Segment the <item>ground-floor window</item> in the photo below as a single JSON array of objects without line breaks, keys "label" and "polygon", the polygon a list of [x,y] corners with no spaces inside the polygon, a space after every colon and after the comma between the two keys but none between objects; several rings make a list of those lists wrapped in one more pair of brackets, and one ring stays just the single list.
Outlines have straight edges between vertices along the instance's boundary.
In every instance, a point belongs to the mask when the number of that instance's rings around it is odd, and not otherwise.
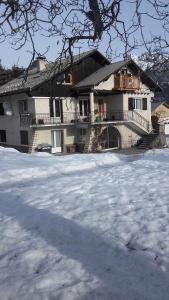
[{"label": "ground-floor window", "polygon": [[81,128],[79,129],[80,141],[84,141],[86,136],[86,128]]},{"label": "ground-floor window", "polygon": [[4,143],[5,141],[6,143],[6,130],[0,130],[0,142]]},{"label": "ground-floor window", "polygon": [[103,148],[101,149],[118,148],[120,147],[120,135],[117,129],[113,127],[108,127],[104,129],[100,137],[99,136],[99,141],[98,141],[100,145]]},{"label": "ground-floor window", "polygon": [[22,145],[28,145],[29,144],[28,139],[28,131],[20,131],[20,141]]}]

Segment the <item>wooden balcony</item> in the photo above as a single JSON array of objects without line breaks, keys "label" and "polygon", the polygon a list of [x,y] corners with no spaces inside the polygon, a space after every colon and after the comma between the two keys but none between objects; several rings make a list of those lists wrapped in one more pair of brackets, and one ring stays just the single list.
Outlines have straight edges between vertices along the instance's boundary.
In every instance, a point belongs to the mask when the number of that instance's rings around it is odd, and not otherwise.
[{"label": "wooden balcony", "polygon": [[114,78],[114,89],[117,90],[123,91],[128,91],[139,90],[140,88],[140,78],[132,75],[128,75],[117,74]]}]

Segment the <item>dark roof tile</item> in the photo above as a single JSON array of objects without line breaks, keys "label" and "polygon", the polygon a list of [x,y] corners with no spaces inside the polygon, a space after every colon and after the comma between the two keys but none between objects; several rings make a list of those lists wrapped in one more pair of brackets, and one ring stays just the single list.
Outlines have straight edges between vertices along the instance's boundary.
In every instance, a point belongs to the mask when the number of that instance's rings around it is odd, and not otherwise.
[{"label": "dark roof tile", "polygon": [[119,61],[106,66],[98,70],[80,82],[76,85],[75,84],[75,88],[80,88],[92,86],[99,84],[99,83],[107,78],[112,74],[117,71],[127,63],[129,61]]},{"label": "dark roof tile", "polygon": [[[0,86],[0,95],[6,94],[9,93],[22,91],[26,90],[30,90],[37,86],[38,86],[47,80],[51,79],[54,75],[58,74],[63,71],[67,69],[70,65],[70,60],[66,59],[63,59],[60,64],[60,61],[56,63],[51,63],[46,65],[46,69],[40,72],[37,72],[36,69],[30,69],[27,76],[23,75],[22,75],[15,79],[10,81],[4,85]],[[76,55],[74,55],[73,59],[73,63],[75,64],[79,62],[86,57],[98,51],[95,49]]]}]

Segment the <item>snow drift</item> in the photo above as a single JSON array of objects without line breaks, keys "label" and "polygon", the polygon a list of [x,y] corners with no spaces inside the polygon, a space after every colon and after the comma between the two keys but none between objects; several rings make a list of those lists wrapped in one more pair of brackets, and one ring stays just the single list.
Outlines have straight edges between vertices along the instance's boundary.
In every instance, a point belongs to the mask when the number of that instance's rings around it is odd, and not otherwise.
[{"label": "snow drift", "polygon": [[169,272],[169,243],[168,239],[169,223],[168,213],[169,209],[168,185],[169,167],[169,149],[150,151],[132,161],[126,156],[117,155],[113,153],[95,154],[81,154],[56,157],[50,154],[40,153],[31,155],[23,154],[11,149],[5,149],[1,147],[0,152],[0,236],[1,240],[0,247],[0,299],[14,299],[21,300],[38,299],[86,300],[90,299],[105,300],[168,300],[169,290],[168,276]]}]

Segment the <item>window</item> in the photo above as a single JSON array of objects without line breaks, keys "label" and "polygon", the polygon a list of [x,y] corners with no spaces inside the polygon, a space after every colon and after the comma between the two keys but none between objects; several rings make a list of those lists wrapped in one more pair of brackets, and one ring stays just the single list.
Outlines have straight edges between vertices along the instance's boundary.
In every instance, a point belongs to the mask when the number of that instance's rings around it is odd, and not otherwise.
[{"label": "window", "polygon": [[142,99],[134,99],[135,101],[134,106],[135,104],[135,109],[139,109],[142,110]]},{"label": "window", "polygon": [[3,104],[4,112],[6,116],[12,116],[13,115],[12,106],[10,102],[6,102],[6,100]]},{"label": "window", "polygon": [[19,108],[19,113],[21,114],[28,113],[28,105],[27,100],[22,100],[18,102]]},{"label": "window", "polygon": [[0,115],[5,115],[4,110],[3,103],[0,103]]},{"label": "window", "polygon": [[88,100],[79,100],[79,106],[80,112],[80,116],[84,116],[85,117],[89,115],[90,111],[90,101]]},{"label": "window", "polygon": [[67,73],[66,75],[65,73],[65,81],[64,82],[68,84],[72,84],[73,80],[72,75],[71,73]]},{"label": "window", "polygon": [[147,98],[129,98],[128,101],[128,106],[129,110],[137,109],[140,110],[147,110]]},{"label": "window", "polygon": [[12,116],[13,115],[12,106],[10,102],[8,102],[4,101],[6,102],[0,103],[0,115]]},{"label": "window", "polygon": [[60,119],[61,115],[62,105],[61,100],[57,98],[58,99],[50,99],[49,103],[50,109],[50,117],[59,117]]},{"label": "window", "polygon": [[80,141],[83,141],[81,142],[85,141],[86,135],[86,128],[80,128]]},{"label": "window", "polygon": [[22,145],[28,145],[28,132],[26,131],[20,131],[20,140]]},{"label": "window", "polygon": [[85,136],[86,134],[86,128],[80,128],[80,134],[81,136]]},{"label": "window", "polygon": [[5,141],[6,143],[6,131],[4,130],[0,130],[0,142],[4,143]]}]

